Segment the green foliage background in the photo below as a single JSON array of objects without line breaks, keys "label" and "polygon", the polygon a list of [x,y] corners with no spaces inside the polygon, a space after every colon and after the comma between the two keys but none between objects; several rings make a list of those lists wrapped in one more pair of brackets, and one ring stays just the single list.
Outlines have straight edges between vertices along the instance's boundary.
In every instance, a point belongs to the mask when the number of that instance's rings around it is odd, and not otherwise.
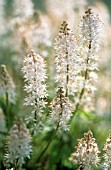
[{"label": "green foliage background", "polygon": [[[38,134],[32,139],[33,152],[30,160],[26,160],[26,164],[23,166],[28,170],[66,170],[70,170],[78,168],[72,164],[68,159],[70,155],[73,151],[74,147],[77,143],[77,139],[83,137],[84,132],[90,130],[94,133],[94,137],[95,137],[101,151],[111,128],[111,108],[108,108],[109,112],[104,112],[104,114],[95,114],[99,111],[96,110],[96,113],[83,113],[82,111],[78,111],[71,124],[70,131],[62,133],[55,137],[44,154],[39,161],[38,159],[41,154],[41,151],[45,148],[50,141],[53,134],[53,131],[44,131],[40,134]],[[23,121],[29,110],[23,106],[24,99],[25,95],[23,92],[24,81],[23,80],[23,76],[20,68],[14,63],[12,59],[15,54],[16,56],[18,52],[11,46],[10,41],[13,33],[10,28],[6,33],[7,34],[0,35],[0,64],[5,64],[11,76],[12,76],[16,86],[16,104],[10,104],[9,108],[10,116],[10,123],[8,127],[7,124],[6,105],[5,98],[2,96],[0,99],[0,106],[3,110],[4,115],[5,119],[6,128],[1,127],[0,123],[0,168],[1,170],[5,169],[3,163],[3,156],[5,152],[4,146],[6,142],[6,138],[9,132],[9,130],[12,126],[14,122],[17,117],[22,117]],[[12,16],[12,0],[9,1],[7,0],[5,4],[5,17],[8,22]],[[33,0],[34,4],[34,8],[40,10],[44,13],[46,13],[46,9],[44,2],[46,0]],[[101,74],[108,72],[109,75],[111,75],[111,71],[110,67],[109,60],[104,64],[104,63],[100,66],[100,70]],[[55,94],[51,88],[56,86],[52,81],[51,83],[50,76],[47,83],[50,84],[49,89],[50,95],[48,99],[48,104],[52,100]],[[107,6],[107,7],[111,15],[111,0],[102,0]],[[46,58],[47,65],[50,66],[50,58]],[[94,0],[90,0],[88,4],[94,4]],[[52,49],[48,49],[52,56],[53,52],[54,53]],[[111,91],[109,91],[109,101],[111,98]],[[102,162],[97,170],[101,170]],[[95,97],[98,101],[98,92]],[[99,90],[99,94],[103,92],[103,90]],[[2,119],[0,116],[0,122]],[[102,156],[102,151],[100,155]],[[46,113],[48,109],[47,107]]]}]

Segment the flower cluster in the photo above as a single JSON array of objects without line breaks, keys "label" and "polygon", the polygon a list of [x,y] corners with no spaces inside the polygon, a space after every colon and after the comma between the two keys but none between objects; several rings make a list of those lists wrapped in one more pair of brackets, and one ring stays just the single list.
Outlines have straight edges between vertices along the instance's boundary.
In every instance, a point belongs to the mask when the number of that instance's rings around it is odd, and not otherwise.
[{"label": "flower cluster", "polygon": [[[79,55],[82,56],[83,60],[81,69],[82,77],[84,78],[83,83],[83,88],[80,93],[79,99],[81,107],[83,107],[85,111],[86,110],[93,110],[93,99],[94,93],[96,89],[94,85],[94,84],[97,80],[97,76],[96,71],[98,71],[98,57],[96,54],[100,49],[101,38],[102,32],[102,23],[97,15],[94,15],[90,8],[88,9],[83,17],[79,26],[80,30],[80,51]],[[87,104],[89,103],[90,105]],[[92,102],[92,106],[91,104]]]},{"label": "flower cluster", "polygon": [[78,143],[76,147],[76,151],[73,153],[72,153],[70,158],[68,159],[71,161],[75,164],[76,163],[78,163],[79,167],[85,170],[88,169],[88,170],[92,167],[90,166],[96,165],[96,167],[99,162],[99,159],[98,154],[100,153],[97,145],[95,142],[95,138],[93,138],[93,135],[91,131],[88,131],[88,132],[84,134],[84,138],[78,140]]},{"label": "flower cluster", "polygon": [[111,169],[111,134],[110,134],[106,141],[106,142],[103,149],[104,153],[104,166],[105,170],[107,170]]},{"label": "flower cluster", "polygon": [[97,76],[96,72],[98,69],[98,61],[97,63],[98,58],[95,54],[99,51],[100,47],[101,38],[102,30],[102,23],[99,18],[99,17],[93,14],[90,8],[85,12],[86,13],[81,22],[79,25],[80,33],[79,40],[76,39],[72,31],[68,28],[68,24],[64,21],[61,25],[61,27],[58,36],[56,37],[54,47],[56,52],[55,61],[57,76],[56,75],[56,80],[63,89],[66,96],[70,95],[74,95],[75,110],[80,106],[83,110],[87,111],[92,110],[94,109],[93,105],[93,101],[94,93],[96,89],[94,85],[94,84],[97,80]]},{"label": "flower cluster", "polygon": [[9,95],[8,96],[9,101],[10,101],[14,103],[15,101],[15,85],[12,79],[7,70],[5,65],[1,65],[0,68],[0,94],[4,95],[5,94]]},{"label": "flower cluster", "polygon": [[52,111],[50,114],[50,121],[54,128],[55,129],[61,129],[65,130],[65,131],[69,129],[69,125],[68,124],[70,119],[72,115],[72,107],[70,102],[67,96],[66,98],[63,93],[64,93],[62,87],[60,87],[57,92],[56,96],[51,103],[51,107]]},{"label": "flower cluster", "polygon": [[45,100],[48,94],[47,93],[45,81],[47,77],[46,74],[46,65],[42,57],[38,54],[34,53],[33,49],[30,54],[25,57],[23,64],[23,66],[22,71],[23,71],[26,84],[25,83],[24,91],[26,91],[27,95],[27,97],[25,97],[25,103],[23,103],[27,106],[31,106],[32,107],[32,111],[30,116],[27,121],[27,123],[29,123],[31,118],[31,120],[34,119],[35,121],[39,120],[38,123],[38,127],[41,123],[41,119],[40,121],[39,118],[42,119],[43,117],[43,108],[45,107],[46,103],[46,101]]},{"label": "flower cluster", "polygon": [[72,31],[68,28],[68,24],[64,21],[63,22],[61,25],[61,27],[58,36],[56,37],[54,47],[56,52],[55,61],[57,74],[56,79],[56,83],[57,81],[62,88],[63,86],[63,89],[67,97],[70,93],[70,95],[74,95],[74,91],[75,93],[77,90],[77,85],[75,80],[77,73],[78,75],[79,70],[80,60],[78,59],[77,52],[78,47],[77,46],[77,42],[75,37]]},{"label": "flower cluster", "polygon": [[30,144],[31,140],[31,135],[30,137],[29,131],[26,127],[26,126],[21,120],[17,120],[13,126],[10,131],[10,134],[6,148],[6,152],[7,152],[4,158],[4,164],[6,168],[13,168],[18,169],[18,170],[22,168],[22,166],[25,162],[25,158],[30,158],[30,153],[32,152],[32,148]]},{"label": "flower cluster", "polygon": [[[0,108],[0,134],[1,132],[0,136],[0,138],[3,131],[3,133],[6,132],[6,125],[5,118],[2,108]],[[0,145],[0,147],[1,147],[1,146]]]},{"label": "flower cluster", "polygon": [[80,37],[81,35],[81,39],[84,46],[86,46],[87,50],[86,48],[87,51],[90,50],[90,52],[94,53],[99,51],[100,50],[100,46],[102,33],[102,23],[98,15],[94,15],[92,11],[90,10],[92,9],[88,9],[85,13],[85,14],[82,19],[80,24],[79,25],[80,30],[81,34]]}]

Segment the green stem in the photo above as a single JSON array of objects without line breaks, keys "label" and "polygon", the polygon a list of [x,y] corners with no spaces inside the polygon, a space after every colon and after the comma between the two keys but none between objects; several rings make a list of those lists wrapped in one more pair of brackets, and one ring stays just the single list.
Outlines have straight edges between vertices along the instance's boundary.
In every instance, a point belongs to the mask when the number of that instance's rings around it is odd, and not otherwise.
[{"label": "green stem", "polygon": [[52,141],[56,135],[56,133],[58,129],[56,127],[56,129],[53,134],[51,139],[47,144],[46,146],[41,153],[37,159],[36,163],[38,163],[39,162],[41,158],[45,153],[49,147]]},{"label": "green stem", "polygon": [[8,108],[9,101],[8,98],[8,92],[6,92],[6,108]]},{"label": "green stem", "polygon": [[18,159],[16,159],[14,163],[14,167],[13,168],[14,170],[18,170]]},{"label": "green stem", "polygon": [[8,129],[10,126],[10,120],[9,107],[9,96],[7,91],[6,93],[6,113],[7,119],[7,123]]},{"label": "green stem", "polygon": [[[87,79],[88,71],[88,69],[86,69],[84,81],[84,86],[81,91],[79,98],[79,104],[78,102],[76,106],[75,113],[78,109],[80,104],[80,102],[83,96],[85,89],[85,83]],[[89,58],[87,59],[87,63],[88,65]]]},{"label": "green stem", "polygon": [[[57,132],[59,127],[60,119],[59,120],[59,121],[55,130],[50,141],[48,142],[46,146],[41,153],[39,157],[38,157],[36,162],[38,163],[39,162],[41,158],[47,150],[49,147],[52,141],[56,135]],[[62,108],[60,109],[63,110],[62,101],[62,88],[60,88],[60,107]],[[60,116],[62,115],[62,112],[63,111],[61,111]]]},{"label": "green stem", "polygon": [[[75,114],[78,109],[80,105],[81,100],[84,94],[85,89],[85,85],[86,81],[88,78],[88,71],[89,73],[88,67],[85,72],[84,82],[84,86],[81,91],[80,94],[79,98],[79,102],[77,103],[76,108],[74,112]],[[91,41],[90,40],[89,45],[88,49],[89,47],[88,55],[86,63],[88,66],[89,61],[89,57],[91,46]]]},{"label": "green stem", "polygon": [[68,52],[67,48],[68,44],[67,41],[67,37],[65,35],[66,47],[66,60],[67,64],[66,69],[66,92],[65,96],[68,97],[68,87],[69,77],[68,72],[69,74],[69,70],[68,57]]}]

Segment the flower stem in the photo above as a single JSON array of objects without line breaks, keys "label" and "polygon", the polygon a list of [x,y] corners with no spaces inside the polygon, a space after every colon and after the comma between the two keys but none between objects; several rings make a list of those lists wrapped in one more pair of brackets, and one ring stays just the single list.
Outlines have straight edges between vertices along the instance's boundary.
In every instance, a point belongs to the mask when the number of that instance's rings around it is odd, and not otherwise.
[{"label": "flower stem", "polygon": [[[87,68],[85,72],[84,81],[84,86],[81,91],[79,97],[79,101],[76,106],[76,108],[74,112],[75,114],[78,109],[80,105],[81,100],[84,94],[86,81],[88,79],[88,75],[89,69]],[[89,56],[91,47],[91,42],[93,41],[90,41],[89,44],[88,50],[89,48],[87,60],[86,63],[88,67],[89,60]]]},{"label": "flower stem", "polygon": [[68,97],[68,87],[69,77],[68,73],[69,75],[69,69],[68,56],[68,52],[67,45],[68,47],[67,38],[65,34],[66,44],[66,60],[67,64],[66,69],[66,92],[65,96]]},{"label": "flower stem", "polygon": [[6,95],[6,110],[7,122],[7,126],[9,129],[10,125],[10,121],[9,108],[9,96],[7,91],[5,95]]},{"label": "flower stem", "polygon": [[[46,146],[41,153],[37,159],[36,163],[38,163],[47,150],[49,147],[52,141],[56,135],[57,129],[58,131],[58,125],[57,127],[52,136],[52,137],[49,142],[48,142]],[[37,166],[36,164],[35,168]]]},{"label": "flower stem", "polygon": [[[55,137],[59,127],[60,120],[59,118],[59,122],[57,124],[55,131],[54,131],[52,136],[50,140],[47,144],[46,146],[41,153],[39,157],[38,157],[36,162],[38,163],[39,162],[41,158],[47,150],[49,147],[54,138]],[[60,96],[60,102],[61,112],[59,116],[60,117],[61,117],[63,108],[62,101],[62,88],[61,86],[59,90]]]},{"label": "flower stem", "polygon": [[66,56],[67,64],[67,72],[66,76],[67,74],[66,81],[66,95],[65,95],[67,98],[68,94],[68,84],[69,78],[68,74],[69,70],[68,57],[68,52],[66,52]]}]

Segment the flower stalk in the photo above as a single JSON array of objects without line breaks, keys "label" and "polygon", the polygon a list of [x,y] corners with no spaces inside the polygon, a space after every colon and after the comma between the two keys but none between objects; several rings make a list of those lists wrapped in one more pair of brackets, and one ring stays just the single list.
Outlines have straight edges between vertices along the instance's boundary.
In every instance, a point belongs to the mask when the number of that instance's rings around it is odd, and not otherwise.
[{"label": "flower stalk", "polygon": [[27,95],[27,97],[25,97],[25,103],[23,103],[27,106],[30,106],[32,109],[31,115],[26,118],[26,123],[28,124],[32,122],[32,131],[35,133],[40,130],[43,125],[44,119],[43,109],[44,109],[47,103],[45,100],[47,97],[48,96],[46,88],[47,87],[45,83],[47,77],[46,74],[46,64],[43,59],[39,54],[34,53],[33,49],[30,54],[26,57],[25,57],[23,66],[22,71],[23,71],[26,84],[25,83],[24,91],[26,91]]},{"label": "flower stalk", "polygon": [[[81,42],[80,47],[85,50],[83,50],[83,56],[82,56],[84,59],[83,64],[84,66],[82,71],[84,74],[83,86],[79,95],[78,103],[77,103],[76,107],[75,112],[78,110],[79,106],[83,108],[83,110],[87,110],[86,111],[94,109],[92,100],[93,100],[94,93],[96,89],[94,86],[94,82],[97,81],[97,74],[94,72],[98,71],[98,66],[97,62],[98,58],[97,58],[96,54],[100,49],[101,37],[102,27],[102,23],[99,18],[98,16],[94,15],[90,8],[85,13],[81,22],[79,26],[80,28],[80,40]],[[92,105],[87,105],[87,103],[92,103]],[[90,101],[87,101],[88,100]]]},{"label": "flower stalk", "polygon": [[58,86],[63,87],[63,90],[66,98],[67,97],[70,95],[73,95],[74,91],[74,84],[73,80],[76,74],[77,74],[76,71],[74,73],[74,63],[75,65],[77,64],[75,60],[76,52],[77,43],[73,31],[70,30],[66,21],[63,21],[62,25],[61,23],[61,27],[58,35],[55,39],[54,48],[56,52],[55,60],[56,70],[57,71],[56,82],[60,85]]},{"label": "flower stalk", "polygon": [[30,144],[31,140],[31,135],[30,137],[29,131],[26,127],[26,125],[19,119],[18,119],[13,126],[10,131],[10,134],[8,138],[8,142],[6,146],[6,153],[4,157],[4,164],[6,168],[13,168],[14,170],[18,170],[22,169],[22,166],[25,162],[25,158],[30,158],[30,153],[32,152],[32,148]]}]

